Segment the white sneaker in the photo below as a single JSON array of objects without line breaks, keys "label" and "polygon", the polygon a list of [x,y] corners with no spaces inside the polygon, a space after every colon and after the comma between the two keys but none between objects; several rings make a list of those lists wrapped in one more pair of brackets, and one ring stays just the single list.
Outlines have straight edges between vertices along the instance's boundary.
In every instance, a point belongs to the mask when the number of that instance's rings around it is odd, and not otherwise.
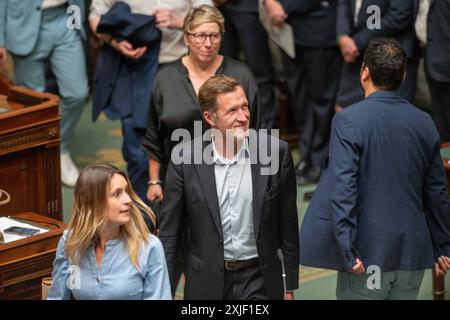
[{"label": "white sneaker", "polygon": [[61,153],[61,179],[63,184],[70,187],[74,187],[78,178],[79,174],[79,172],[72,160],[69,153],[65,153]]}]

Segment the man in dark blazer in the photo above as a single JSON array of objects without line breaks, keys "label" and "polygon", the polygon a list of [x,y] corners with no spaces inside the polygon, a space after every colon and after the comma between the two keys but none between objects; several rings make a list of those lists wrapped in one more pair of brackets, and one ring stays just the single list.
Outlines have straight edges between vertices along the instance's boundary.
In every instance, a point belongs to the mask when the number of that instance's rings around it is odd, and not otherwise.
[{"label": "man in dark blazer", "polygon": [[[340,80],[337,100],[338,110],[357,102],[364,98],[359,85],[359,73],[365,48],[371,40],[377,37],[394,37],[401,43],[407,54],[408,60],[407,76],[399,91],[400,95],[409,101],[413,101],[416,85],[417,77],[418,57],[417,46],[414,39],[414,26],[413,21],[414,1],[410,0],[338,0],[337,19],[337,39],[344,61]],[[379,9],[380,17],[379,26],[375,22],[376,14]]]},{"label": "man in dark blazer", "polygon": [[[427,1],[419,1],[420,6],[418,19],[422,17],[420,13],[424,10],[428,9],[428,15],[425,13],[423,17],[423,21],[416,21],[416,29],[419,42],[425,47],[425,70],[431,98],[434,120],[441,137],[442,142],[450,141],[450,43],[450,1],[443,1],[429,0]],[[426,26],[422,36],[419,23]],[[428,8],[422,8],[428,6]]]},{"label": "man in dark blazer", "polygon": [[341,56],[336,44],[336,6],[337,0],[322,1],[316,0],[266,0],[265,3],[268,13],[275,25],[285,21],[293,27],[296,57],[292,59],[282,51],[282,57],[286,82],[291,96],[291,103],[299,130],[299,147],[301,160],[297,167],[298,184],[305,184],[317,183],[323,163],[327,155],[331,120],[333,113],[341,65]]},{"label": "man in dark blazer", "polygon": [[[406,53],[394,39],[379,38],[372,41],[366,50],[361,75],[361,82],[366,99],[336,114],[333,119],[329,158],[328,162],[302,224],[300,234],[300,261],[301,265],[339,270],[336,295],[340,299],[416,299],[425,269],[434,268],[437,274],[444,274],[450,267],[450,209],[443,163],[440,153],[440,139],[431,117],[401,98],[397,92],[405,73]],[[371,286],[371,276],[380,276],[378,286]],[[369,274],[375,270],[382,272],[375,275]]]},{"label": "man in dark blazer", "polygon": [[234,79],[221,75],[212,77],[199,90],[199,101],[204,118],[213,131],[191,141],[180,144],[174,149],[168,169],[163,204],[159,215],[160,229],[159,236],[164,246],[172,287],[174,292],[176,258],[183,229],[188,226],[186,253],[184,299],[284,299],[293,299],[293,292],[298,286],[298,223],[296,205],[296,189],[294,169],[291,156],[286,143],[266,134],[255,131],[249,132],[249,118],[248,103],[242,88]]}]

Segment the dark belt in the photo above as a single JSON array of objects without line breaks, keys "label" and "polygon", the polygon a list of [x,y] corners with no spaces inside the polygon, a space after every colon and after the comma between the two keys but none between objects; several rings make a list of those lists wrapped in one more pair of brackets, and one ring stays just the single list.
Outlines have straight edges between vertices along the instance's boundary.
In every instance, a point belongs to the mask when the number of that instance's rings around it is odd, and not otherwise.
[{"label": "dark belt", "polygon": [[226,270],[231,271],[236,271],[247,268],[257,266],[259,265],[259,259],[257,258],[252,258],[254,259],[244,260],[225,260],[224,262],[224,266]]}]

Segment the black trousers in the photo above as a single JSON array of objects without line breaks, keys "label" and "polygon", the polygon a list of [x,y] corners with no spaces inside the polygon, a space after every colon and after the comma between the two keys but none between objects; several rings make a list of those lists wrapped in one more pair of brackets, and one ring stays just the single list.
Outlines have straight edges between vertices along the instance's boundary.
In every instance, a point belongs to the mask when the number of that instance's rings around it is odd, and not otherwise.
[{"label": "black trousers", "polygon": [[245,60],[255,77],[256,82],[258,86],[258,93],[260,102],[261,122],[261,128],[272,129],[274,124],[277,110],[275,102],[275,77],[272,63],[272,59],[268,43],[268,37],[266,32],[260,21],[257,13],[236,11],[228,8],[224,4],[220,9],[225,19],[225,34],[223,38],[220,52],[224,55],[235,59],[239,58],[240,48],[243,52]]},{"label": "black trousers", "polygon": [[302,161],[306,162],[313,166],[322,166],[327,156],[330,133],[331,121],[334,111],[335,98],[337,93],[341,62],[340,52],[337,47],[329,48],[309,48],[296,46],[296,58],[292,59],[282,51],[282,56],[285,78],[291,98],[291,103],[299,131],[299,148]]},{"label": "black trousers", "polygon": [[428,70],[425,63],[425,70],[426,76],[431,98],[431,109],[432,107],[434,121],[441,138],[441,142],[446,142],[450,141],[450,82],[440,82],[433,79]]},{"label": "black trousers", "polygon": [[259,266],[252,267],[236,271],[229,271],[225,270],[224,275],[224,291],[223,300],[268,300],[264,285],[264,281]]}]

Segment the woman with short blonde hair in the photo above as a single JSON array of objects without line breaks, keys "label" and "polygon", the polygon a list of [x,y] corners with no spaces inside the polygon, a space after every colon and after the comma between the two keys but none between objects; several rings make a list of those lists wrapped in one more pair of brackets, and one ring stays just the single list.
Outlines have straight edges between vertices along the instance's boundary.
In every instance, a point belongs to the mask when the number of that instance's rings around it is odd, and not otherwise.
[{"label": "woman with short blonde hair", "polygon": [[48,299],[67,299],[71,297],[78,299],[171,299],[170,288],[163,248],[158,238],[150,233],[145,222],[143,214],[147,215],[156,227],[156,218],[154,214],[133,191],[127,175],[121,170],[109,164],[96,164],[85,168],[81,173],[75,186],[72,214],[69,224],[58,245],[52,277],[53,283],[49,291]]},{"label": "woman with short blonde hair", "polygon": [[220,34],[223,35],[225,31],[224,22],[224,18],[220,12],[217,8],[206,5],[201,6],[196,8],[192,8],[188,13],[184,21],[183,29],[185,33],[191,33],[193,29],[205,23],[215,23],[219,26]]}]

